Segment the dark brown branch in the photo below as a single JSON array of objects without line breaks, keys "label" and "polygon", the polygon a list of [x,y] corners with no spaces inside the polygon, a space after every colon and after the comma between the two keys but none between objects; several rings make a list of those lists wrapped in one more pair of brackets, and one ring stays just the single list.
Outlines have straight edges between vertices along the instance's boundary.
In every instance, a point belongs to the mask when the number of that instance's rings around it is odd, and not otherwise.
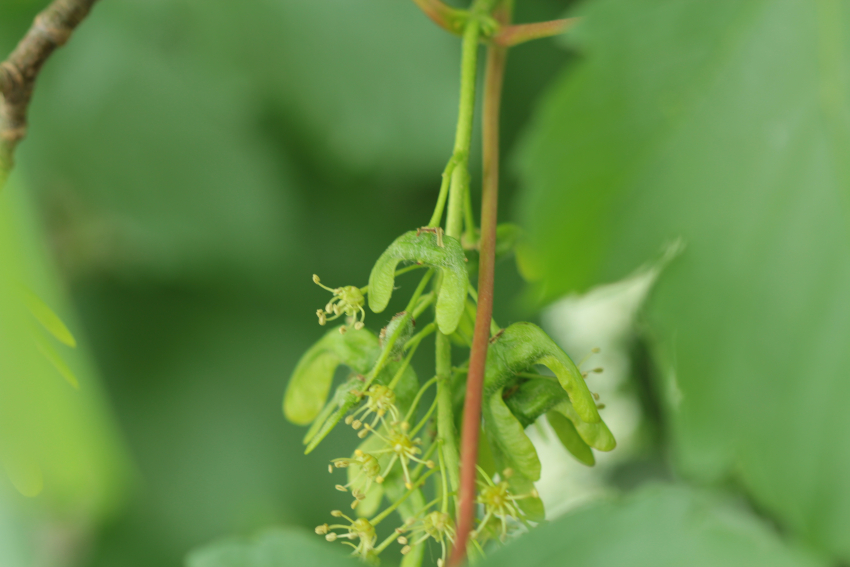
[{"label": "dark brown branch", "polygon": [[520,24],[502,27],[492,38],[492,42],[503,47],[510,47],[536,39],[544,38],[562,34],[578,22],[579,18],[564,19],[528,24]]},{"label": "dark brown branch", "polygon": [[[456,567],[462,564],[465,557],[469,538],[474,526],[477,462],[485,365],[489,343],[493,305],[496,235],[499,176],[499,122],[502,90],[508,48],[492,44],[488,48],[482,119],[483,165],[480,255],[477,310],[470,357],[461,436],[459,504],[457,538],[449,563],[449,567]],[[500,23],[510,23],[512,3],[505,0],[493,14]]]},{"label": "dark brown branch", "polygon": [[36,80],[43,65],[52,53],[67,42],[74,30],[88,14],[96,0],[55,0],[35,18],[34,23],[9,57],[0,64],[0,133],[0,190],[4,185],[9,173],[14,164],[14,152],[19,142],[25,137],[27,130],[27,110],[33,95]]}]

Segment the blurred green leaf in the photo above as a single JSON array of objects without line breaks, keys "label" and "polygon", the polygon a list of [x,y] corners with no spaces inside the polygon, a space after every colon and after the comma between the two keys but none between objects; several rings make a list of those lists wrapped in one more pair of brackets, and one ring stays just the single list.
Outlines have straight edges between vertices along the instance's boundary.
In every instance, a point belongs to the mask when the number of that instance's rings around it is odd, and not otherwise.
[{"label": "blurred green leaf", "polygon": [[483,562],[481,567],[552,567],[566,565],[573,567],[765,567],[814,567],[826,564],[799,550],[783,544],[778,536],[745,511],[707,494],[696,492],[684,487],[650,486],[621,501],[596,504],[569,514],[549,524],[541,526],[518,538]]},{"label": "blurred green leaf", "polygon": [[355,566],[360,563],[347,557],[343,550],[348,549],[338,544],[325,543],[324,538],[301,529],[288,528],[271,530],[251,541],[231,539],[211,544],[190,553],[186,561],[186,567],[274,567],[297,566]]},{"label": "blurred green leaf", "polygon": [[850,418],[843,405],[850,396],[847,369],[850,365],[850,268],[848,150],[848,41],[842,30],[850,23],[847,3],[786,0],[771,2],[643,0],[599,0],[585,4],[582,23],[570,37],[585,59],[561,78],[538,114],[521,156],[521,171],[527,187],[523,208],[545,278],[538,297],[545,301],[570,291],[621,278],[655,256],[664,245],[681,235],[687,248],[661,279],[648,309],[666,376],[661,388],[667,398],[678,462],[686,473],[708,481],[735,476],[763,508],[805,539],[847,559],[850,555]]},{"label": "blurred green leaf", "polygon": [[[0,321],[0,458],[13,484],[26,496],[43,495],[36,505],[55,518],[83,518],[90,523],[114,512],[123,499],[128,483],[128,464],[86,348],[75,352],[62,345],[55,347],[36,325],[32,315],[33,299],[20,293],[21,285],[38,291],[38,295],[62,312],[68,308],[44,251],[44,244],[30,205],[17,184],[10,184],[0,196]],[[49,315],[36,305],[36,314],[67,339],[71,334],[63,324],[57,329],[58,316],[49,310]],[[61,379],[59,373],[63,375],[77,390]]]}]

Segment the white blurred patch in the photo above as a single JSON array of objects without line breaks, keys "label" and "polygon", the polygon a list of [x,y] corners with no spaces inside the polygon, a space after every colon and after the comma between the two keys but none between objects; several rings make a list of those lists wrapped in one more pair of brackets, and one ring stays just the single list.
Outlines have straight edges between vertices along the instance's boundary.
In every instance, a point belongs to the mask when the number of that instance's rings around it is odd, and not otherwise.
[{"label": "white blurred patch", "polygon": [[635,435],[642,418],[640,405],[635,395],[620,387],[628,378],[630,371],[629,349],[633,336],[636,315],[664,266],[684,248],[679,240],[670,245],[660,261],[622,281],[598,287],[581,296],[568,296],[545,310],[542,319],[542,327],[578,363],[597,346],[601,351],[588,357],[581,369],[585,371],[598,367],[605,369],[602,374],[590,373],[586,381],[590,390],[599,394],[599,402],[606,405],[600,413],[619,443],[612,452],[605,453],[594,450],[596,465],[589,468],[577,461],[562,445],[545,419],[528,428],[527,433],[537,448],[542,467],[541,479],[536,485],[547,510],[547,518],[551,519],[589,501],[610,495],[613,490],[604,480],[610,470],[631,457],[635,447]]}]

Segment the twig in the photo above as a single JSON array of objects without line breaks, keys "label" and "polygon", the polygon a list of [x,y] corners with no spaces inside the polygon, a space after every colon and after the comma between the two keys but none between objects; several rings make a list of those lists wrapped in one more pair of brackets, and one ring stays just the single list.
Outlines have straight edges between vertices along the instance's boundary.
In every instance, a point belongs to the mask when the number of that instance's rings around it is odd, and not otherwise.
[{"label": "twig", "polygon": [[[499,45],[489,45],[488,51],[482,120],[483,126],[483,171],[480,256],[477,311],[469,365],[462,431],[458,522],[457,539],[449,561],[450,567],[459,566],[464,560],[470,533],[473,529],[475,496],[476,468],[480,427],[484,373],[489,341],[493,302],[496,234],[499,174],[499,121],[501,96],[507,53],[507,48]],[[511,19],[511,2],[504,2],[494,14],[499,23],[507,23]]]},{"label": "twig", "polygon": [[0,64],[0,133],[0,189],[2,189],[14,164],[14,152],[19,142],[25,137],[27,130],[27,110],[33,95],[36,80],[42,67],[53,51],[67,42],[74,30],[88,14],[96,0],[55,0],[35,18],[34,23],[9,57]]},{"label": "twig", "polygon": [[510,47],[533,40],[559,35],[565,32],[579,21],[579,18],[570,18],[536,23],[511,25],[502,27],[493,37],[491,41],[495,44],[504,47]]}]

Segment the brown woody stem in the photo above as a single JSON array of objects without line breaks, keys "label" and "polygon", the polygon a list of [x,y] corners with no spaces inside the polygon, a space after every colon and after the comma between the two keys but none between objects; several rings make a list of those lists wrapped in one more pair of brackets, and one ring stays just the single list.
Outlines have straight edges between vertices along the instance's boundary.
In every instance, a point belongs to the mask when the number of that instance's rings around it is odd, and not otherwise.
[{"label": "brown woody stem", "polygon": [[491,40],[495,44],[504,47],[510,47],[533,40],[559,35],[563,33],[578,22],[578,18],[570,18],[536,23],[512,25],[502,27]]},{"label": "brown woody stem", "polygon": [[32,97],[37,77],[43,65],[52,53],[67,42],[74,30],[88,14],[96,0],[55,0],[43,11],[37,15],[32,26],[7,59],[0,64],[0,141],[0,189],[2,189],[14,164],[14,152],[19,142],[25,137],[27,129],[27,110]]},{"label": "brown woody stem", "polygon": [[[461,565],[465,557],[470,534],[474,527],[476,472],[481,415],[484,372],[490,336],[490,323],[492,317],[499,174],[499,121],[501,96],[507,53],[507,48],[499,45],[489,45],[484,90],[483,115],[483,169],[480,256],[477,311],[470,357],[462,428],[459,503],[457,539],[449,563],[450,567]],[[493,14],[500,23],[510,22],[512,5],[506,0]]]}]

